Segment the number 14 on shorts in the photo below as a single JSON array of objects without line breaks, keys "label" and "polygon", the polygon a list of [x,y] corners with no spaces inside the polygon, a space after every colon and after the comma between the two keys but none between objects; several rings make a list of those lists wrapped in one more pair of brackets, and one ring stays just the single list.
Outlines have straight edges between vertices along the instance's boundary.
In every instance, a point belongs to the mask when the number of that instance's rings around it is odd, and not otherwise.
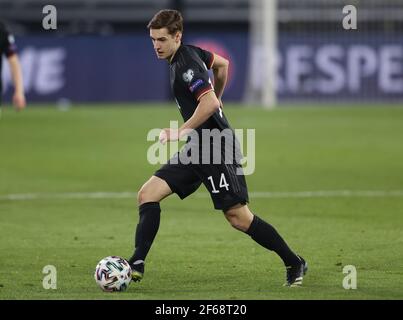
[{"label": "number 14 on shorts", "polygon": [[[229,185],[226,180],[225,177],[224,173],[221,173],[219,184],[219,188],[225,188],[228,192],[229,190]],[[218,193],[221,191],[216,189],[213,179],[213,176],[209,176],[208,179],[211,183],[212,187],[212,193]]]}]

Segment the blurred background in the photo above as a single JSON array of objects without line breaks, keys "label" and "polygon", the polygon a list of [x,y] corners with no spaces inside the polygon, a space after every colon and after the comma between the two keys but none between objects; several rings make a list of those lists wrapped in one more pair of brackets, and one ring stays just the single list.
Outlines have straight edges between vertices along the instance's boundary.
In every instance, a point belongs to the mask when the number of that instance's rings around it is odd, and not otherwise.
[{"label": "blurred background", "polygon": [[[228,58],[231,62],[230,77],[224,97],[226,101],[269,106],[287,104],[321,103],[400,103],[403,99],[403,0],[279,0],[275,1],[251,0],[56,0],[51,2],[57,9],[57,30],[44,30],[42,26],[43,8],[49,2],[38,0],[0,0],[0,20],[4,21],[15,36],[19,55],[23,70],[27,99],[30,104],[47,102],[98,103],[172,101],[167,79],[169,71],[165,63],[156,60],[146,25],[157,11],[164,8],[176,8],[182,12],[185,20],[184,42],[198,45]],[[343,30],[344,5],[354,5],[357,9],[357,30]],[[3,64],[3,89],[6,101],[11,101],[12,83],[7,64]]]}]

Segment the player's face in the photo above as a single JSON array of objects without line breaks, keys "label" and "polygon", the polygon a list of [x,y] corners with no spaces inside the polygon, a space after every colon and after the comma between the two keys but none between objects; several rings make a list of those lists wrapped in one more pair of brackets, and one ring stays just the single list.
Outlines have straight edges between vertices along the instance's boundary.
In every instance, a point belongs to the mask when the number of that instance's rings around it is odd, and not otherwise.
[{"label": "player's face", "polygon": [[150,29],[150,37],[153,43],[153,46],[158,58],[161,59],[169,59],[173,55],[175,51],[178,47],[181,39],[181,35],[178,31],[175,35],[169,35],[167,28],[162,28],[160,29]]}]

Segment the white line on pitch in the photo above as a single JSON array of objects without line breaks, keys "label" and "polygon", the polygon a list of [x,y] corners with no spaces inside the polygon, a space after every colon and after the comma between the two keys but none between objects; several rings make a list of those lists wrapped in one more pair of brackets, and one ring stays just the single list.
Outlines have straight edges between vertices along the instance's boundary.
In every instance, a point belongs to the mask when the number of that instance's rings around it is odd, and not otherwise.
[{"label": "white line on pitch", "polygon": [[[307,191],[285,192],[272,192],[258,191],[249,193],[250,198],[309,198],[332,197],[403,197],[403,190],[333,190],[323,191]],[[133,192],[76,192],[72,193],[38,193],[12,194],[0,195],[0,201],[18,201],[39,200],[62,199],[126,199],[131,198],[135,199],[137,197],[137,193]],[[207,193],[199,192],[194,195],[198,198],[207,198],[211,196]]]}]

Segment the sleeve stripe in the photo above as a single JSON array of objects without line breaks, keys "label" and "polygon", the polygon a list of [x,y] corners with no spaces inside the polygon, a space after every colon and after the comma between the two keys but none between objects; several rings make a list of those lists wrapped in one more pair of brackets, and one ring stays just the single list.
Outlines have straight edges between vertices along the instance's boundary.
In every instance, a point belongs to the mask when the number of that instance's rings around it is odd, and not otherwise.
[{"label": "sleeve stripe", "polygon": [[209,88],[207,88],[201,91],[197,97],[198,98],[196,98],[198,102],[202,96],[211,91],[214,91],[211,87]]}]

